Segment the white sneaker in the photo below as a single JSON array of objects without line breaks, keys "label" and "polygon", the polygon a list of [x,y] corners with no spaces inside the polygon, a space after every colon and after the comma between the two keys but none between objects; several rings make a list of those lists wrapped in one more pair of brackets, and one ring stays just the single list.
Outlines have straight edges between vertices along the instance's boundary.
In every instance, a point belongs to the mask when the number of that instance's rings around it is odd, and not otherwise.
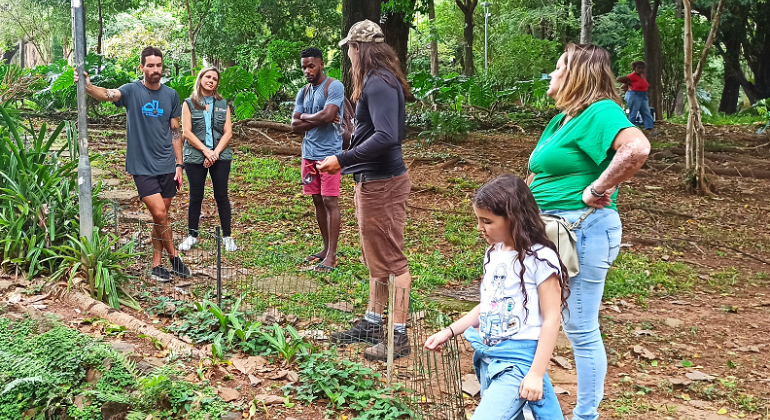
[{"label": "white sneaker", "polygon": [[197,238],[192,236],[189,236],[181,242],[178,248],[179,251],[189,251],[193,246],[197,244],[198,240]]},{"label": "white sneaker", "polygon": [[224,246],[226,251],[231,252],[237,251],[237,247],[232,237],[222,237],[222,242]]}]

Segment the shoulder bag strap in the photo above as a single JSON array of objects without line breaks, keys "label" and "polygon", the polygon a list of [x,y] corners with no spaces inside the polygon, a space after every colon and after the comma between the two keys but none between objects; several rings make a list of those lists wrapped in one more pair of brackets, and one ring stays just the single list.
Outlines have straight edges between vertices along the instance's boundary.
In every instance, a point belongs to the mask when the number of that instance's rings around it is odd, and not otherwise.
[{"label": "shoulder bag strap", "polygon": [[576,222],[572,224],[571,229],[572,230],[576,229],[584,222],[587,217],[593,213],[596,209],[597,208],[591,207],[587,210],[586,210]]}]

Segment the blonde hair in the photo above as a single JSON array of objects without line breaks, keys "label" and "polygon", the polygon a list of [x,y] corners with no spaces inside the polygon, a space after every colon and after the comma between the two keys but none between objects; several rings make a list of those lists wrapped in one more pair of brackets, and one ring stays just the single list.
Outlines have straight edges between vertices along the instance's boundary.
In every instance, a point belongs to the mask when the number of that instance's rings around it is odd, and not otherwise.
[{"label": "blonde hair", "polygon": [[196,108],[200,110],[205,109],[205,105],[202,100],[201,85],[202,77],[207,73],[211,71],[216,72],[218,80],[217,85],[214,90],[212,94],[215,100],[221,100],[224,98],[218,93],[219,80],[221,77],[220,71],[215,67],[209,67],[201,70],[197,76],[193,91],[190,98],[192,103]]},{"label": "blonde hair", "polygon": [[608,99],[612,100],[619,105],[622,103],[615,86],[615,78],[610,67],[610,55],[604,48],[591,44],[576,44],[570,43],[565,48],[565,68],[562,85],[554,96],[556,108],[560,109],[568,116],[575,116],[592,104],[601,100]]}]

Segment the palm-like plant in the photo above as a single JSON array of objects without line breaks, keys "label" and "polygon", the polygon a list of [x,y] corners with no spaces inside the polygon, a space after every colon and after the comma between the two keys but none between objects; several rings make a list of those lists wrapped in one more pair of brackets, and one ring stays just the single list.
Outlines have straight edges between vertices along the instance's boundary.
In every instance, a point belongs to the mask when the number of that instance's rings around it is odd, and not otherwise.
[{"label": "palm-like plant", "polygon": [[114,308],[119,309],[121,303],[139,311],[140,307],[125,289],[124,285],[131,277],[125,271],[139,255],[133,252],[133,241],[118,247],[119,238],[111,234],[102,236],[95,227],[92,240],[82,237],[78,239],[70,236],[70,244],[56,247],[58,254],[55,258],[60,258],[65,262],[50,278],[54,281],[69,273],[68,285],[71,287],[78,272],[86,278],[91,297],[100,301],[107,303]]}]

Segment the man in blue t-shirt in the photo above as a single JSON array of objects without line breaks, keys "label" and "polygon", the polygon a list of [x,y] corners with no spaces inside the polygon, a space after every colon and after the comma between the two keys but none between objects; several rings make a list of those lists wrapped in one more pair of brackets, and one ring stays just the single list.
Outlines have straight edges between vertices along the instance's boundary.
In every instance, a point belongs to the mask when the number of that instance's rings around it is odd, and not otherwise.
[{"label": "man in blue t-shirt", "polygon": [[322,251],[306,256],[305,261],[317,263],[313,270],[320,272],[328,272],[334,270],[337,264],[336,256],[340,225],[339,202],[341,174],[320,173],[316,166],[328,156],[339,154],[342,150],[342,122],[344,109],[344,88],[342,83],[325,75],[322,53],[318,48],[312,47],[301,51],[301,66],[308,84],[301,88],[297,94],[292,122],[293,132],[305,134],[302,145],[302,172],[303,194],[312,196],[318,222],[323,239],[324,247]]},{"label": "man in blue t-shirt", "polygon": [[[140,70],[144,76],[142,80],[126,84],[117,89],[105,89],[91,84],[87,72],[83,74],[86,79],[86,93],[97,100],[113,102],[117,107],[126,107],[127,123],[127,138],[126,171],[133,176],[140,198],[145,204],[153,218],[152,239],[154,250],[151,276],[157,281],[171,281],[171,273],[161,265],[163,249],[168,253],[174,275],[185,278],[192,274],[182,261],[174,247],[168,212],[173,198],[181,187],[183,176],[183,158],[179,119],[181,112],[180,100],[176,91],[160,83],[163,70],[162,53],[158,48],[148,47],[142,51]],[[75,73],[75,81],[79,81],[79,75]]]}]

